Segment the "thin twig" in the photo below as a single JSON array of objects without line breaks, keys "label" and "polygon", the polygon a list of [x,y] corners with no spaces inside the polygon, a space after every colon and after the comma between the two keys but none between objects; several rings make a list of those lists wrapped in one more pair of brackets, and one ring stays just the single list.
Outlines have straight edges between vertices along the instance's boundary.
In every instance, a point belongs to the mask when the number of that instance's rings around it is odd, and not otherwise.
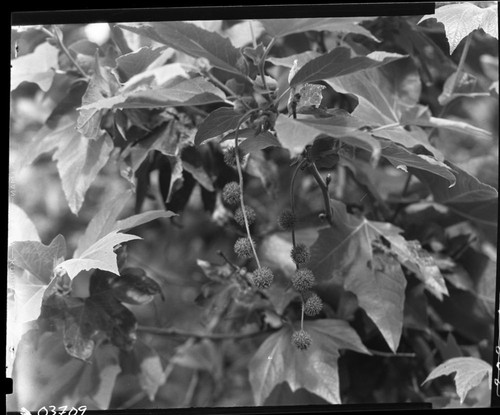
[{"label": "thin twig", "polygon": [[398,353],[384,352],[371,349],[367,349],[372,355],[386,357],[398,357],[413,358],[417,357],[415,353]]},{"label": "thin twig", "polygon": [[221,256],[224,261],[228,264],[235,270],[239,270],[240,268],[231,262],[220,249],[219,251],[218,249],[217,253],[220,257]]},{"label": "thin twig", "polygon": [[258,331],[246,333],[198,333],[190,332],[175,328],[163,328],[147,326],[138,326],[137,330],[141,332],[147,332],[147,333],[165,336],[180,337],[187,337],[201,339],[221,340],[232,339],[238,339],[249,338],[257,336],[263,334],[272,332],[275,330],[268,330]]},{"label": "thin twig", "polygon": [[326,213],[326,217],[329,224],[333,226],[332,210],[331,206],[329,193],[327,184],[323,179],[316,166],[313,161],[310,165],[310,169],[315,179],[319,186],[323,196]]}]

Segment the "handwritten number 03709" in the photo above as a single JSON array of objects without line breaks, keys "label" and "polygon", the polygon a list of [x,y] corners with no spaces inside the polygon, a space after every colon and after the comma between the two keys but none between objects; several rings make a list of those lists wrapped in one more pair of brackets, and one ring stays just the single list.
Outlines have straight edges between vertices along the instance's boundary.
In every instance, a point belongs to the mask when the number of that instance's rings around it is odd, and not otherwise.
[{"label": "handwritten number 03709", "polygon": [[38,410],[37,415],[64,415],[67,413],[67,415],[83,415],[85,412],[87,408],[86,406],[81,406],[77,408],[73,407],[69,410],[69,412],[66,412],[67,406],[62,406],[58,408],[52,405],[50,405],[48,410],[45,406]]}]

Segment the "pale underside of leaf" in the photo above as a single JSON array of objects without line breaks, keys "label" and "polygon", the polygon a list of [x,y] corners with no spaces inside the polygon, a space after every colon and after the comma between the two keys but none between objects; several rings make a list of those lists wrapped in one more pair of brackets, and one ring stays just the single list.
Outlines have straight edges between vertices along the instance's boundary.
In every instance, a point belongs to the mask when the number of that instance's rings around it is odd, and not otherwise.
[{"label": "pale underside of leaf", "polygon": [[93,269],[99,269],[119,275],[117,261],[117,257],[113,250],[114,246],[133,240],[142,239],[138,236],[127,234],[121,234],[114,230],[93,244],[78,256],[80,257],[64,261],[58,267],[65,270],[70,278],[73,279],[81,271]]},{"label": "pale underside of leaf", "polygon": [[458,395],[462,404],[468,392],[474,387],[479,385],[484,377],[488,374],[490,385],[491,383],[492,369],[491,365],[480,359],[472,357],[456,357],[448,360],[436,367],[428,376],[423,383],[425,383],[438,377],[448,375],[456,372],[454,379]]},{"label": "pale underside of leaf", "polygon": [[476,29],[482,29],[491,36],[498,38],[498,17],[497,4],[486,8],[481,8],[470,2],[461,2],[457,4],[445,5],[437,9],[433,15],[426,15],[422,17],[418,23],[433,18],[444,25],[446,36],[448,40],[450,48],[450,55],[452,54],[463,39]]}]

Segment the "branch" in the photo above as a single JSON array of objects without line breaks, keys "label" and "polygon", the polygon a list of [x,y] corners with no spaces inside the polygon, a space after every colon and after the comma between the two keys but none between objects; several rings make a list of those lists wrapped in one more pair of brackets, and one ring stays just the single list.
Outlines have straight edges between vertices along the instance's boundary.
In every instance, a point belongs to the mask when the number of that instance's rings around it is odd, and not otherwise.
[{"label": "branch", "polygon": [[328,185],[326,183],[323,179],[316,166],[314,162],[309,165],[311,171],[319,186],[323,196],[326,213],[327,220],[332,227],[333,225],[332,210],[331,206],[329,193],[328,189]]},{"label": "branch", "polygon": [[366,349],[373,355],[377,356],[388,357],[398,357],[415,358],[417,354],[413,353],[398,353],[384,352],[371,349]]},{"label": "branch", "polygon": [[276,330],[268,330],[258,331],[246,333],[196,333],[183,330],[175,328],[163,328],[147,326],[138,326],[137,330],[141,332],[160,335],[164,336],[181,337],[188,337],[200,339],[222,340],[229,339],[238,339],[249,338],[264,334],[270,333]]}]

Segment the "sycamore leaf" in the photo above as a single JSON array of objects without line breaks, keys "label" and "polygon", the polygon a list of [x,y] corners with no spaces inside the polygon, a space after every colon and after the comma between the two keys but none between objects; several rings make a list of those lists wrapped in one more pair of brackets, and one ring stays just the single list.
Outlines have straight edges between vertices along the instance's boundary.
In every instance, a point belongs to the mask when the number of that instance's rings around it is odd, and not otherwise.
[{"label": "sycamore leaf", "polygon": [[355,331],[344,320],[325,319],[304,322],[304,330],[308,332],[312,339],[312,344],[307,350],[303,351],[296,348],[291,342],[292,328],[286,325],[277,332],[269,336],[261,345],[249,364],[250,371],[249,376],[256,405],[262,405],[276,386],[283,382],[287,382],[293,392],[301,388],[306,389],[333,404],[341,404],[340,395],[338,365],[339,349],[350,349],[360,353],[370,354],[363,344]]},{"label": "sycamore leaf", "polygon": [[[54,269],[58,263],[62,261],[66,255],[66,246],[64,237],[58,234],[48,246],[36,241],[28,241],[14,242],[10,245],[8,250],[9,270],[8,287],[13,290],[14,296],[14,300],[12,312],[16,323],[20,328],[21,323],[36,319],[39,314],[44,293],[51,281],[53,281]],[[23,270],[26,272],[19,272]]]},{"label": "sycamore leaf", "polygon": [[9,261],[16,266],[30,272],[38,281],[44,285],[48,284],[52,278],[55,265],[66,256],[66,246],[64,237],[58,234],[48,246],[36,241],[31,241],[13,242],[9,247]]},{"label": "sycamore leaf", "polygon": [[199,145],[210,139],[221,135],[231,130],[233,130],[237,127],[238,123],[242,116],[236,112],[231,108],[222,107],[211,112],[200,125],[196,133],[194,141],[196,145]]},{"label": "sycamore leaf", "polygon": [[31,142],[26,148],[23,165],[29,164],[42,154],[54,151],[52,157],[56,162],[64,193],[72,213],[77,214],[83,203],[85,194],[101,169],[107,162],[113,147],[113,143],[110,137],[105,133],[95,140],[91,140],[81,134],[76,128],[75,122],[70,117],[53,130],[45,126],[33,138]]},{"label": "sycamore leaf", "polygon": [[131,190],[127,190],[119,193],[109,200],[105,201],[100,209],[93,217],[89,223],[83,235],[79,240],[73,256],[77,257],[94,243],[113,230],[113,228],[120,213],[134,192]]},{"label": "sycamore leaf", "polygon": [[220,102],[225,102],[225,93],[208,81],[201,77],[197,77],[192,79],[184,80],[176,84],[161,88],[145,89],[141,88],[128,92],[123,91],[109,98],[104,98],[82,106],[79,110],[95,109],[93,110],[123,108],[150,108],[201,105]]},{"label": "sycamore leaf", "polygon": [[445,5],[437,9],[433,15],[426,15],[422,17],[418,23],[419,24],[423,21],[434,18],[439,22],[443,24],[448,42],[450,47],[450,56],[463,39],[476,29],[483,29],[486,34],[498,39],[498,5],[495,4],[486,8],[481,8],[470,2],[461,2],[456,4]]},{"label": "sycamore leaf", "polygon": [[341,284],[357,296],[359,304],[378,327],[391,349],[396,351],[401,334],[402,327],[406,280],[399,264],[391,257],[385,254],[381,254],[373,249],[373,242],[379,238],[379,231],[366,218],[360,219],[347,213],[345,204],[331,199],[333,220],[333,226],[319,231],[317,239],[311,247],[311,254],[310,267],[319,282],[335,282]]},{"label": "sycamore leaf", "polygon": [[301,67],[293,77],[290,82],[290,86],[295,86],[299,84],[338,77],[350,74],[383,65],[405,57],[406,56],[394,53],[380,52],[373,52],[366,56],[359,56],[351,57],[351,50],[343,47],[339,47],[308,62]]},{"label": "sycamore leaf", "polygon": [[[386,253],[395,255],[399,262],[407,268],[414,272],[417,277],[424,282],[425,287],[434,295],[441,300],[444,295],[448,295],[448,291],[443,277],[437,265],[432,256],[423,249],[418,241],[407,241],[401,234],[403,230],[389,223],[370,221],[370,225],[383,238],[390,243]],[[381,246],[381,248],[385,251],[384,241]]]},{"label": "sycamore leaf", "polygon": [[131,240],[142,239],[134,235],[119,233],[116,229],[97,241],[84,251],[79,253],[78,257],[65,261],[58,265],[58,268],[64,269],[68,274],[68,276],[72,279],[81,271],[93,269],[99,269],[119,275],[117,263],[117,257],[113,250],[115,246]]},{"label": "sycamore leaf", "polygon": [[371,249],[363,239],[358,246],[357,256],[360,260],[359,263],[354,263],[344,283],[344,288],[356,295],[359,306],[363,309],[378,328],[392,351],[396,353],[402,333],[406,280],[400,265],[393,257],[386,254],[367,254]]},{"label": "sycamore leaf", "polygon": [[[86,91],[82,98],[82,106],[84,107],[92,104],[105,98],[114,96],[119,88],[118,82],[113,74],[106,68],[101,66],[100,62],[96,53],[94,67],[94,72],[87,87]],[[98,139],[102,134],[100,125],[104,112],[97,108],[86,108],[80,110],[79,116],[77,122],[77,129],[83,135],[91,139]]]},{"label": "sycamore leaf", "polygon": [[313,51],[307,51],[301,53],[292,55],[285,57],[280,58],[272,57],[268,57],[267,60],[273,64],[277,66],[283,66],[288,68],[292,68],[295,64],[299,68],[303,66],[304,64],[317,57],[321,56],[321,54],[317,52]]},{"label": "sycamore leaf", "polygon": [[189,23],[178,21],[172,21],[168,22],[140,23],[119,24],[118,27],[152,39],[196,58],[204,58],[208,60],[210,64],[218,68],[237,75],[242,75],[240,68],[240,59],[243,59],[239,50],[233,46],[230,40],[221,36],[217,33],[205,30],[195,25]]},{"label": "sycamore leaf", "polygon": [[456,165],[445,161],[445,165],[454,171],[456,178],[456,185],[452,187],[449,186],[447,181],[440,175],[430,174],[429,171],[412,168],[408,170],[421,181],[428,186],[434,197],[435,202],[445,205],[454,212],[463,217],[470,220],[492,226],[497,226],[498,218],[498,193],[496,189],[478,180],[478,179]]},{"label": "sycamore leaf", "polygon": [[306,117],[296,120],[287,117],[281,114],[277,118],[275,128],[279,140],[283,147],[289,150],[292,156],[294,156],[301,153],[306,145],[311,143],[317,136],[327,134],[349,145],[359,147],[371,152],[374,158],[377,158],[380,151],[380,144],[378,140],[373,137],[368,133],[358,129],[364,125],[361,120],[344,111],[333,114],[327,118],[317,119],[313,117]]},{"label": "sycamore leaf", "polygon": [[448,360],[433,369],[423,383],[425,383],[438,377],[448,375],[456,372],[454,379],[456,387],[457,393],[460,399],[460,403],[462,404],[468,392],[475,387],[479,385],[485,376],[488,375],[488,382],[491,386],[492,369],[491,365],[480,359],[472,357],[456,357]]},{"label": "sycamore leaf", "polygon": [[180,144],[179,140],[174,132],[174,123],[164,123],[157,128],[133,146],[129,146],[121,153],[121,159],[125,160],[125,164],[130,167],[133,172],[137,171],[148,155],[150,151],[156,150],[167,156],[175,156],[175,155]]},{"label": "sycamore leaf", "polygon": [[8,245],[15,241],[36,241],[40,242],[40,238],[37,230],[35,226],[23,209],[11,202],[9,202],[8,213]]},{"label": "sycamore leaf", "polygon": [[191,79],[184,65],[177,62],[162,65],[157,67],[152,64],[153,67],[151,67],[133,76],[121,86],[120,92],[123,96],[136,90],[155,89],[166,88],[184,80]]},{"label": "sycamore leaf", "polygon": [[273,37],[282,37],[290,34],[308,31],[327,31],[337,33],[354,33],[363,35],[373,40],[378,41],[370,32],[363,27],[358,23],[365,20],[369,20],[372,18],[348,17],[340,18],[315,18],[293,19],[266,19],[260,20],[266,32]]},{"label": "sycamore leaf", "polygon": [[268,131],[265,131],[257,135],[249,136],[243,141],[239,145],[239,149],[243,154],[254,153],[266,148],[271,147],[281,147],[281,144],[273,134]]},{"label": "sycamore leaf", "polygon": [[[439,176],[443,182],[440,183],[446,183],[446,187],[449,188],[454,186],[457,180],[452,168],[450,166],[431,157],[413,153],[403,147],[390,142],[384,144],[381,153],[382,157],[386,159],[395,167],[404,171],[423,172],[430,177],[433,176]],[[418,177],[420,176],[416,173],[413,173]]]},{"label": "sycamore leaf", "polygon": [[118,220],[119,215],[134,192],[129,189],[116,195],[109,200],[103,203],[101,208],[93,218],[88,225],[83,236],[79,240],[79,241],[73,257],[78,257],[93,244],[108,234],[113,231],[122,232],[159,218],[167,218],[176,215],[172,212],[161,210],[153,210],[134,215],[124,219]]},{"label": "sycamore leaf", "polygon": [[116,69],[125,80],[129,79],[133,76],[142,72],[159,57],[166,48],[164,47],[153,48],[145,46],[137,50],[120,56],[116,60]]},{"label": "sycamore leaf", "polygon": [[157,219],[164,218],[169,218],[173,216],[178,216],[175,212],[160,210],[153,210],[134,215],[124,219],[118,220],[113,228],[114,231],[124,231],[128,230]]},{"label": "sycamore leaf", "polygon": [[17,88],[22,81],[37,83],[43,91],[47,91],[50,87],[55,74],[55,71],[58,67],[58,49],[46,42],[38,45],[33,52],[19,57],[11,62],[11,91]]}]

